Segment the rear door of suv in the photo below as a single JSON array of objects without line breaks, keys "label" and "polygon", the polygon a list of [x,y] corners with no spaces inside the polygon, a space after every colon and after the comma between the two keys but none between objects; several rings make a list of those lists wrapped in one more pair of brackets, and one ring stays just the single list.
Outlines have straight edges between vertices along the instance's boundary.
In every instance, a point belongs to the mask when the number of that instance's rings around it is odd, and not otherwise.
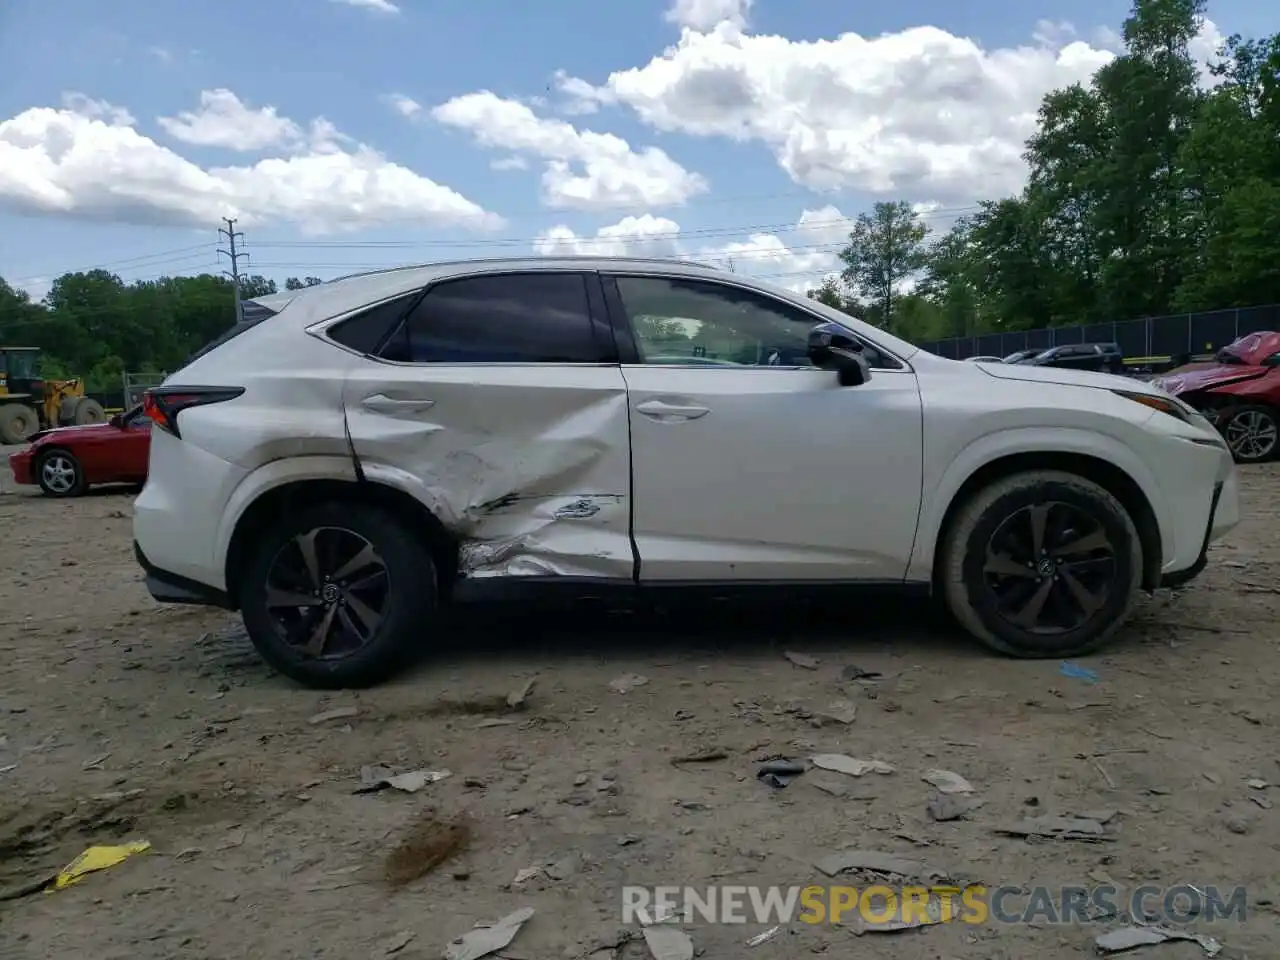
[{"label": "rear door of suv", "polygon": [[574,270],[483,272],[441,280],[390,308],[401,316],[388,339],[386,320],[346,321],[330,335],[365,356],[350,372],[344,388],[344,404],[352,446],[364,475],[407,491],[425,503],[461,542],[459,573],[465,578],[524,577],[633,578],[634,558],[630,536],[630,453],[626,389],[594,276]]}]

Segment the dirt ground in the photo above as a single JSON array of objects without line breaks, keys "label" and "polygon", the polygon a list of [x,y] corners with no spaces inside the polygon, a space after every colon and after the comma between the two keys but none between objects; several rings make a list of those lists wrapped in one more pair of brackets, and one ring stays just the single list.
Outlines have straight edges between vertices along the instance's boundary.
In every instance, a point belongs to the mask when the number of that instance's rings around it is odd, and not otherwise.
[{"label": "dirt ground", "polygon": [[[1084,662],[1098,682],[1063,673],[1058,662],[1016,663],[986,655],[930,614],[889,604],[842,610],[512,613],[460,620],[455,640],[406,678],[372,691],[325,695],[296,688],[261,665],[233,617],[153,604],[130,555],[130,495],[113,491],[59,503],[7,485],[0,494],[0,532],[11,571],[0,589],[0,890],[44,879],[91,844],[147,839],[152,849],[66,889],[0,901],[0,956],[43,958],[439,958],[450,939],[526,906],[536,911],[501,957],[635,959],[649,954],[621,917],[622,885],[802,885],[827,881],[812,861],[844,847],[880,851],[922,861],[922,872],[991,885],[1247,886],[1247,921],[1191,926],[1222,941],[1224,957],[1276,956],[1280,886],[1280,711],[1274,694],[1280,673],[1280,467],[1244,470],[1245,519],[1200,580],[1179,594],[1151,598],[1114,649]],[[948,924],[895,933],[795,922],[754,948],[761,925],[684,925],[701,957],[1061,958],[1092,954],[1100,926],[1040,922],[1025,924]],[[388,855],[428,816],[464,824],[439,843],[463,848],[425,877],[397,885],[388,880]],[[858,778],[812,769],[779,790],[755,778],[761,760],[818,753],[887,760],[897,772]],[[1111,807],[1104,842],[1032,841],[997,834],[995,827],[1026,816],[1076,814]],[[931,767],[961,773],[986,803],[958,821],[934,822],[925,811],[935,792],[921,777]],[[397,771],[448,770],[453,774],[418,791],[353,792],[371,764]],[[1203,956],[1194,941],[1145,948],[1160,960]],[[846,724],[823,717],[832,700],[854,700],[857,718]],[[523,710],[507,709],[505,696],[537,678]],[[678,765],[672,759],[716,748],[724,759]],[[649,678],[623,694],[609,684],[627,673]],[[422,850],[400,855],[394,871],[430,856]],[[882,674],[878,679],[847,680],[850,666]],[[818,659],[810,669],[787,660],[788,650]],[[340,707],[356,715],[310,721]]]}]

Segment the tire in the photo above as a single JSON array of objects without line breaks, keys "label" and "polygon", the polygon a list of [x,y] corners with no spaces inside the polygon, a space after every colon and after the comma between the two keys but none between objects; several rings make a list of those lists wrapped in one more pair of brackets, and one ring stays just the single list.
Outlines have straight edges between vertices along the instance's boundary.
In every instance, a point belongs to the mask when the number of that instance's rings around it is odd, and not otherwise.
[{"label": "tire", "polygon": [[101,423],[107,419],[103,406],[97,401],[89,397],[79,398],[74,408],[73,421],[75,425],[83,425]]},{"label": "tire", "polygon": [[1235,409],[1221,426],[1221,431],[1237,463],[1260,463],[1272,460],[1280,449],[1280,415],[1275,408],[1261,405],[1247,405]]},{"label": "tire", "polygon": [[[960,509],[944,534],[941,579],[947,606],[963,627],[988,648],[1009,656],[1031,659],[1079,656],[1102,647],[1122,625],[1132,611],[1142,583],[1143,549],[1135,524],[1121,503],[1101,486],[1071,473],[1047,470],[1022,473],[1001,479],[978,491]],[[1082,572],[1103,596],[1096,608],[1073,626],[1071,617],[1063,615],[1054,633],[1013,623],[990,583],[1001,583],[1010,591],[1027,590],[1026,597],[1041,590],[1035,568],[1022,573],[1031,564],[1015,561],[1016,575],[992,574],[986,570],[989,543],[1010,543],[1002,538],[1005,532],[1017,533],[1013,525],[1030,516],[1033,506],[1049,509],[1042,546],[1054,541],[1053,534],[1074,514],[1083,529],[1100,530],[1109,545],[1086,556],[1099,557],[1108,549],[1110,559],[1091,559],[1067,564]],[[1083,613],[1085,608],[1075,600],[1070,581],[1082,586],[1085,582],[1076,576],[1058,578],[1056,566],[1044,610]],[[1083,535],[1072,531],[1064,539],[1080,541]],[[1002,558],[1016,560],[1010,552],[1000,551]],[[1025,578],[1026,588],[1015,584]]]},{"label": "tire", "polygon": [[[401,520],[381,508],[366,504],[334,501],[317,505],[281,519],[252,545],[238,584],[242,617],[253,644],[269,666],[298,683],[314,689],[360,688],[379,683],[397,673],[420,648],[436,617],[438,589],[436,568],[427,545],[414,537]],[[365,575],[348,579],[346,589],[324,579],[323,574],[342,571],[324,568],[324,552],[333,547],[355,556],[361,541],[373,550],[383,569],[383,579],[361,588]],[[273,605],[268,592],[292,587],[291,595],[306,594],[308,579],[300,542],[308,535],[315,536],[313,555],[322,575],[321,591],[334,588],[328,605],[312,597],[308,608]],[[289,639],[288,623],[296,623],[294,641],[317,635],[310,628],[332,608],[332,630],[320,656]],[[343,644],[357,640],[353,632],[341,633],[343,627],[366,628],[369,623],[358,615],[362,608],[380,614],[365,643],[339,657]],[[341,566],[343,553],[331,566]]]},{"label": "tire", "polygon": [[5,403],[0,406],[0,441],[8,445],[22,444],[40,428],[39,418],[35,410],[23,403]]},{"label": "tire", "polygon": [[57,498],[77,497],[83,494],[87,488],[82,467],[77,458],[67,450],[55,448],[41,454],[35,465],[35,473],[37,481],[45,495]]}]

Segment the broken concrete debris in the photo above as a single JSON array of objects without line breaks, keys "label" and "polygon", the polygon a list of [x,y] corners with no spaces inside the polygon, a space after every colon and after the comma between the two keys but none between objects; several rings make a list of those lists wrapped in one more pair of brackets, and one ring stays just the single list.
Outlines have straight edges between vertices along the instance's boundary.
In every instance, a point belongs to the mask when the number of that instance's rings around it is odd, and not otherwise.
[{"label": "broken concrete debris", "polygon": [[357,707],[352,706],[350,707],[341,707],[313,715],[308,719],[308,724],[312,725],[316,725],[336,720],[352,718],[358,715],[359,711]]},{"label": "broken concrete debris", "polygon": [[449,777],[453,774],[448,770],[419,770],[398,774],[392,774],[384,768],[372,766],[366,766],[361,769],[361,786],[352,792],[358,794],[371,793],[390,788],[412,793],[416,793],[428,785]]},{"label": "broken concrete debris", "polygon": [[964,794],[951,794],[941,793],[927,804],[926,811],[932,820],[939,822],[947,822],[962,819],[969,813],[983,805],[986,801]]},{"label": "broken concrete debris", "polygon": [[972,785],[960,775],[950,771],[939,769],[931,769],[924,773],[922,779],[935,787],[943,794],[970,794],[974,792]]},{"label": "broken concrete debris", "polygon": [[855,777],[860,777],[870,773],[884,775],[893,773],[896,769],[889,764],[878,760],[857,759],[845,755],[833,754],[821,754],[810,757],[811,761],[818,768]]},{"label": "broken concrete debris", "polygon": [[846,699],[837,699],[828,704],[825,708],[816,712],[815,717],[819,726],[828,722],[845,725],[852,724],[856,718],[857,706],[853,701]]},{"label": "broken concrete debris", "polygon": [[537,677],[529,679],[520,687],[508,694],[506,701],[508,707],[514,710],[522,709],[532,692],[535,686]]},{"label": "broken concrete debris", "polygon": [[620,694],[625,694],[637,688],[649,684],[649,679],[642,675],[631,673],[621,675],[609,682],[608,686],[613,691]]},{"label": "broken concrete debris", "polygon": [[817,669],[820,663],[820,659],[804,653],[793,651],[784,651],[783,656],[794,665],[803,669],[812,670]]},{"label": "broken concrete debris", "polygon": [[1109,839],[1105,834],[1103,825],[1097,821],[1080,818],[1046,817],[1026,819],[995,828],[997,833],[1027,838],[1050,838],[1068,840],[1097,841]]},{"label": "broken concrete debris", "polygon": [[814,866],[828,876],[836,876],[843,872],[860,871],[906,877],[914,877],[918,875],[922,867],[921,863],[891,854],[867,850],[849,849],[826,855],[815,861]]},{"label": "broken concrete debris", "polygon": [[644,926],[642,932],[647,947],[654,960],[693,960],[694,948],[691,938],[676,926],[670,917],[656,917],[653,922]]},{"label": "broken concrete debris", "polygon": [[1188,941],[1197,943],[1208,957],[1216,957],[1223,949],[1221,944],[1214,938],[1184,930],[1155,925],[1126,926],[1098,935],[1095,939],[1095,946],[1101,954],[1114,954],[1129,951],[1139,947],[1179,941]]},{"label": "broken concrete debris", "polygon": [[783,788],[790,784],[795,778],[803,774],[807,769],[804,764],[786,760],[771,760],[762,764],[757,773],[757,778],[775,788]]},{"label": "broken concrete debris", "polygon": [[766,942],[774,937],[781,929],[781,925],[776,925],[771,928],[763,932],[752,937],[745,942],[748,947],[754,947]]},{"label": "broken concrete debris", "polygon": [[491,925],[479,927],[451,941],[444,949],[444,960],[478,960],[502,950],[511,944],[524,924],[532,917],[535,911],[530,907],[525,907],[511,913]]}]

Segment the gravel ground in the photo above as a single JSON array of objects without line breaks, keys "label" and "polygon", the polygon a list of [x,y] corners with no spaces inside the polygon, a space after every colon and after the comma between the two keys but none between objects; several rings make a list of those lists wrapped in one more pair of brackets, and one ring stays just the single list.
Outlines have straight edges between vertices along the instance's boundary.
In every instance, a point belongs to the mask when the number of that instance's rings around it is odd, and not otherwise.
[{"label": "gravel ground", "polygon": [[[0,493],[0,528],[13,571],[0,590],[0,889],[44,879],[90,844],[145,838],[152,849],[65,890],[0,901],[0,956],[126,958],[438,958],[449,940],[524,906],[536,910],[502,957],[647,957],[620,914],[622,885],[801,885],[825,881],[812,861],[846,847],[917,859],[926,873],[992,885],[1247,886],[1246,921],[1200,925],[1233,957],[1276,956],[1280,785],[1276,699],[1280,468],[1244,471],[1245,520],[1195,585],[1145,602],[1115,648],[1083,662],[1098,682],[1063,673],[1058,663],[1009,662],[978,651],[939,618],[893,603],[846,610],[684,611],[647,615],[515,612],[460,620],[456,642],[401,680],[368,692],[323,695],[293,687],[260,664],[235,621],[221,613],[154,605],[130,556],[130,496],[109,491],[62,503],[7,486]],[[1027,958],[1090,955],[1100,926],[1041,922],[1011,925],[954,923],[898,933],[865,933],[858,924],[791,924],[756,948],[745,944],[765,926],[689,924],[682,927],[705,957]],[[886,760],[895,773],[854,778],[812,769],[780,790],[755,779],[761,760],[818,753]],[[1104,842],[1032,841],[999,835],[993,828],[1026,816],[1075,814],[1111,808]],[[925,811],[935,792],[921,777],[934,767],[962,774],[985,803],[958,821],[934,822]],[[452,771],[421,790],[353,794],[365,765]],[[1194,941],[1148,948],[1162,960],[1204,956]],[[847,725],[824,715],[834,700],[853,701],[857,717]],[[448,860],[420,879],[396,876],[425,868],[433,843]],[[521,710],[507,708],[506,695],[536,680]],[[718,749],[724,759],[673,765],[679,757]],[[628,673],[648,680],[622,694],[609,685]],[[845,680],[855,666],[879,679]]]}]

